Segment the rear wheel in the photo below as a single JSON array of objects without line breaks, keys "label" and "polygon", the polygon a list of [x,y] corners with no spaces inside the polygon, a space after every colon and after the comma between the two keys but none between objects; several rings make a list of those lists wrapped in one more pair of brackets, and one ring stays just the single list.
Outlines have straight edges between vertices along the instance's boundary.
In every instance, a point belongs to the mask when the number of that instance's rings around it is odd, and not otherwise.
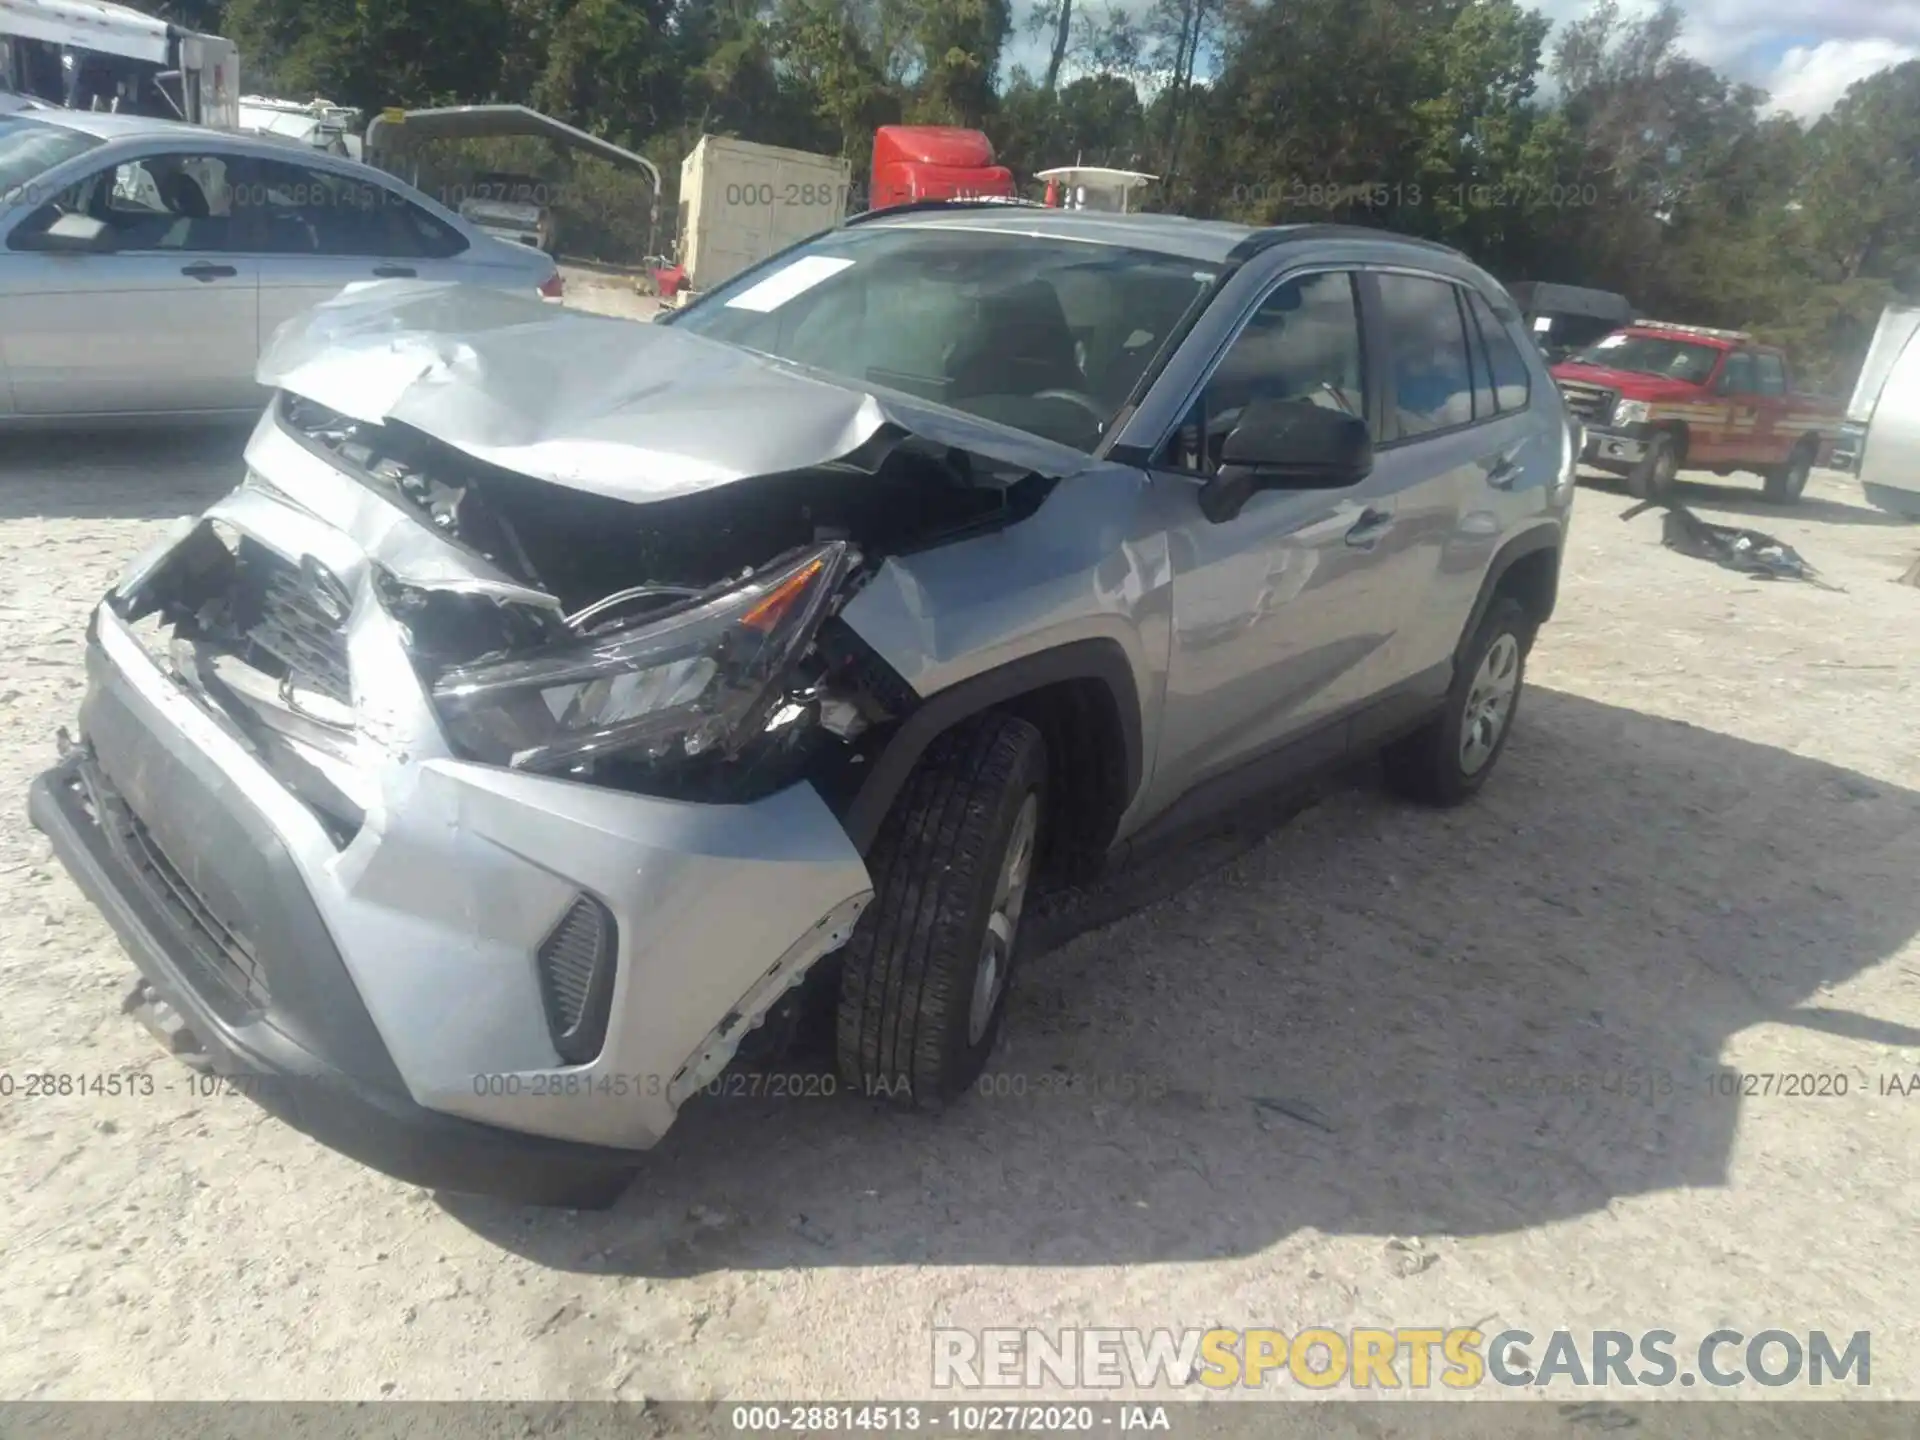
[{"label": "rear wheel", "polygon": [[1517,712],[1534,626],[1525,609],[1515,599],[1503,598],[1495,601],[1462,657],[1441,713],[1419,730],[1387,747],[1381,755],[1389,785],[1403,796],[1429,805],[1452,806],[1471,798],[1484,784],[1503,750]]},{"label": "rear wheel", "polygon": [[883,825],[870,860],[877,894],[844,951],[836,1026],[836,1053],[842,1079],[866,1094],[935,1109],[961,1096],[978,1078],[997,1038],[1038,843],[1045,789],[1046,755],[1041,731],[1020,718],[990,713],[961,724],[931,745]]},{"label": "rear wheel", "polygon": [[1643,459],[1627,476],[1630,494],[1642,499],[1664,498],[1674,488],[1680,463],[1679,444],[1673,435],[1661,434],[1653,438]]},{"label": "rear wheel", "polygon": [[1770,501],[1782,504],[1796,504],[1803,495],[1809,479],[1814,455],[1813,447],[1803,443],[1796,447],[1785,464],[1765,473],[1765,496]]}]

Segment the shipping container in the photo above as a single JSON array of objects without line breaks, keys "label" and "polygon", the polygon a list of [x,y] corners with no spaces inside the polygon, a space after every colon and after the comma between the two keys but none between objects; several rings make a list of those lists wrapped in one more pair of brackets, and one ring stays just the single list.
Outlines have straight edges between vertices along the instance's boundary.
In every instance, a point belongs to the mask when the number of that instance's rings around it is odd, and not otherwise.
[{"label": "shipping container", "polygon": [[929,200],[967,200],[1014,197],[1017,192],[1011,171],[996,164],[989,137],[976,130],[939,126],[881,126],[876,132],[872,155],[869,207],[876,209]]},{"label": "shipping container", "polygon": [[711,289],[782,248],[837,225],[845,216],[851,174],[848,160],[706,134],[682,164],[678,221],[679,263],[686,269],[688,287],[696,291]]}]

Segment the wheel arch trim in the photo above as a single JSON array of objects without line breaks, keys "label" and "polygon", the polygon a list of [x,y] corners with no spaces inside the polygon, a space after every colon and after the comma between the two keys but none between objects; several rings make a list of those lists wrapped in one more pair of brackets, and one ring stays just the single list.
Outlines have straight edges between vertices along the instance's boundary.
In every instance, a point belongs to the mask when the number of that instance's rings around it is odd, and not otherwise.
[{"label": "wheel arch trim", "polygon": [[1509,539],[1497,552],[1489,564],[1465,626],[1456,645],[1453,658],[1456,665],[1483,622],[1505,578],[1518,562],[1541,552],[1554,552],[1552,583],[1549,588],[1547,602],[1535,622],[1541,625],[1551,618],[1557,599],[1563,536],[1558,524],[1541,524]]},{"label": "wheel arch trim", "polygon": [[964,720],[1057,683],[1088,680],[1103,684],[1115,706],[1121,730],[1125,790],[1121,807],[1129,806],[1140,789],[1143,772],[1143,720],[1134,672],[1124,649],[1115,639],[1098,637],[1076,641],[1018,659],[970,677],[925,698],[903,719],[855,795],[842,822],[853,844],[864,855],[869,851],[889,810],[925,751],[938,736]]}]

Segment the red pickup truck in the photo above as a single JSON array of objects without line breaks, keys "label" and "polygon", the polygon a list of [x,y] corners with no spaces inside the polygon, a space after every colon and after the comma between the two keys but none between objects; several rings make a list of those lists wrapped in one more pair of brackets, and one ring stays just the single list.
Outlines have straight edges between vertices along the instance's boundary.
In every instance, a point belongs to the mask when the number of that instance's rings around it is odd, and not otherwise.
[{"label": "red pickup truck", "polygon": [[1762,475],[1768,500],[1790,504],[1800,499],[1812,468],[1828,461],[1845,419],[1840,403],[1794,392],[1784,354],[1745,333],[1639,320],[1608,335],[1551,368],[1570,410],[1586,427],[1585,465],[1625,477],[1634,495],[1653,498],[1670,491],[1680,468],[1704,469],[1721,476],[1744,470]]}]

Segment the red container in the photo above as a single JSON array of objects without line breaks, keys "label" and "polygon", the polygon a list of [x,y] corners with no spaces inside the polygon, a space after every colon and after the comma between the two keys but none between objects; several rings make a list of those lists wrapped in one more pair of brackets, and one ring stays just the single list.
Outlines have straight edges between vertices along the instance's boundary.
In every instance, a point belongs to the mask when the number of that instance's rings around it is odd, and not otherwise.
[{"label": "red container", "polygon": [[869,208],[877,209],[924,200],[942,200],[1016,196],[1013,176],[1007,168],[995,164],[990,140],[980,131],[944,126],[884,126],[876,130],[869,190]]}]

